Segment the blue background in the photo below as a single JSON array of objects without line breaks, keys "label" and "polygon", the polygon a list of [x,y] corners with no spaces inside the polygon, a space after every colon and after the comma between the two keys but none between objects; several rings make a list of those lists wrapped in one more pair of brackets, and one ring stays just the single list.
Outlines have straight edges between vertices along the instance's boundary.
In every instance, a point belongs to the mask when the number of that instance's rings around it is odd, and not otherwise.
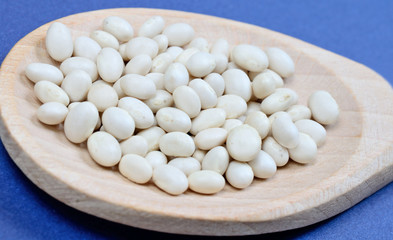
[{"label": "blue background", "polygon": [[[367,1],[346,0],[322,1],[295,1],[213,0],[185,1],[176,0],[154,1],[123,1],[117,0],[107,1],[103,0],[59,1],[0,0],[0,62],[2,62],[14,44],[25,35],[47,22],[72,14],[99,9],[125,7],[139,7],[172,9],[206,14],[246,22],[293,36],[361,63],[376,71],[392,84],[393,80],[393,0]],[[11,160],[2,144],[0,144],[0,239],[127,239],[139,236],[166,239],[181,239],[187,237],[143,230],[121,225],[97,218],[75,210],[52,198],[29,181]],[[393,239],[393,183],[385,187],[349,210],[322,222],[304,228],[277,233],[245,237],[250,239]],[[207,239],[205,237],[186,236],[191,239]]]}]

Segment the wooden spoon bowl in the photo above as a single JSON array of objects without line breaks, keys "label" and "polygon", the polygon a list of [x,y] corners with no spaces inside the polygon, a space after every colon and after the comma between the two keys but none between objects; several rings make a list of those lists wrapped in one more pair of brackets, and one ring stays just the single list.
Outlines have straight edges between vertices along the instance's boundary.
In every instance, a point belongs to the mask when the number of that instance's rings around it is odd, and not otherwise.
[{"label": "wooden spoon bowl", "polygon": [[327,127],[327,142],[319,148],[317,161],[311,164],[302,165],[291,162],[284,167],[279,168],[275,176],[267,180],[256,180],[246,189],[238,190],[228,185],[216,195],[200,195],[189,190],[180,196],[172,196],[163,192],[151,183],[139,186],[123,177],[116,168],[105,168],[98,165],[91,159],[84,144],[76,145],[66,139],[61,126],[46,126],[37,120],[35,113],[40,104],[33,92],[33,84],[25,77],[24,70],[27,64],[34,62],[48,63],[59,66],[57,62],[51,60],[45,49],[45,36],[50,23],[44,25],[29,34],[17,43],[3,62],[0,75],[0,108],[1,112],[0,131],[3,143],[14,161],[32,182],[52,196],[68,205],[87,213],[116,222],[141,228],[173,233],[204,235],[244,235],[274,232],[306,226],[328,218],[349,208],[393,180],[393,160],[392,156],[393,130],[393,109],[389,103],[393,102],[393,91],[387,82],[376,73],[360,64],[294,38],[256,26],[205,15],[174,11],[150,9],[111,9],[77,14],[57,20],[67,25],[72,31],[73,37],[88,35],[91,31],[101,28],[102,21],[106,16],[115,15],[128,19],[136,31],[147,18],[156,15],[162,16],[168,24],[176,22],[186,22],[193,26],[198,36],[205,37],[211,42],[222,37],[227,39],[231,45],[242,43],[254,44],[263,48],[277,46],[287,51],[296,63],[296,74],[284,82],[299,94],[299,103],[305,104],[309,95],[316,90],[328,90],[339,104],[341,111],[340,119],[335,125]]}]

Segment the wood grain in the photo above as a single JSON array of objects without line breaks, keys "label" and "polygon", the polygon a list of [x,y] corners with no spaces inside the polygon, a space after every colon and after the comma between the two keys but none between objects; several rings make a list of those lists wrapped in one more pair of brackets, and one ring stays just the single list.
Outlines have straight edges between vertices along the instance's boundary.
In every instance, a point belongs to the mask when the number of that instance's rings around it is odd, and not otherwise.
[{"label": "wood grain", "polygon": [[277,46],[287,51],[296,62],[296,75],[286,80],[286,85],[299,93],[299,102],[304,104],[312,91],[323,89],[329,91],[340,105],[341,113],[338,123],[328,127],[328,136],[326,144],[319,148],[317,162],[307,165],[302,165],[292,162],[278,170],[277,174],[269,180],[255,180],[249,188],[237,190],[227,185],[222,192],[211,196],[200,195],[189,191],[179,196],[171,196],[159,190],[151,183],[141,186],[128,181],[114,169],[102,168],[92,161],[84,145],[75,145],[66,140],[61,127],[46,127],[36,119],[35,112],[40,103],[33,94],[33,84],[24,75],[25,66],[32,62],[44,62],[59,66],[57,62],[51,60],[45,50],[45,34],[50,23],[42,26],[21,39],[10,52],[2,64],[0,75],[0,108],[1,112],[0,131],[2,141],[13,160],[32,182],[55,198],[79,210],[116,222],[141,228],[173,233],[204,235],[247,235],[280,231],[309,225],[333,216],[349,208],[393,180],[393,109],[389,103],[393,102],[393,91],[389,84],[380,76],[365,66],[294,38],[256,26],[209,16],[182,12],[152,9],[111,9],[78,14],[57,20],[69,26],[74,37],[84,35],[95,29],[99,29],[105,16],[116,15],[127,18],[136,30],[145,20],[154,15],[161,15],[168,23],[187,22],[194,27],[198,35],[211,41],[224,36],[232,45],[240,43],[251,43],[262,47]]}]

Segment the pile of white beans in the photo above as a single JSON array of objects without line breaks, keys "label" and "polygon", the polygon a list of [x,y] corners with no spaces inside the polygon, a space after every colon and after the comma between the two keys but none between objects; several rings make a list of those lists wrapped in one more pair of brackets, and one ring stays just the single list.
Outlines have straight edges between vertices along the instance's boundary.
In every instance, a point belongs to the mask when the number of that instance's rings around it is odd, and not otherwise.
[{"label": "pile of white beans", "polygon": [[298,96],[296,92],[284,86],[284,79],[294,74],[294,63],[287,53],[276,47],[264,49],[248,44],[230,45],[226,39],[220,38],[210,44],[205,38],[195,37],[195,30],[187,23],[177,23],[166,26],[164,18],[157,16],[152,17],[142,24],[137,35],[129,22],[117,16],[111,16],[104,19],[101,30],[94,31],[88,36],[81,36],[73,39],[70,29],[58,21],[50,25],[46,37],[46,49],[50,57],[60,63],[60,67],[42,63],[31,63],[26,67],[25,74],[35,84],[34,91],[41,104],[36,115],[43,124],[63,126],[66,138],[76,144],[87,142],[87,148],[93,160],[103,167],[118,167],[119,172],[128,179],[139,184],[144,184],[152,181],[158,188],[172,195],[180,195],[188,189],[201,194],[213,194],[222,190],[227,182],[238,190],[248,187],[255,178],[270,178],[291,159],[296,162],[304,164],[312,162],[316,159],[318,147],[325,143],[326,135],[324,125],[335,124],[339,115],[339,106],[328,92],[321,90],[310,94],[307,105],[297,104]]}]

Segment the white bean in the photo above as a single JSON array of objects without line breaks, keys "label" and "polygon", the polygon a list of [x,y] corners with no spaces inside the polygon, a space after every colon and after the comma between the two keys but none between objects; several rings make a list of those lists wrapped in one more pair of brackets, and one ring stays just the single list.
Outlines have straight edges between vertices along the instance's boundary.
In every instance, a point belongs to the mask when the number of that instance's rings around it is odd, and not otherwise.
[{"label": "white bean", "polygon": [[116,50],[118,50],[120,45],[119,42],[116,37],[109,33],[105,31],[99,30],[95,30],[90,34],[90,38],[91,38],[97,42],[102,48],[107,47],[113,48]]},{"label": "white bean", "polygon": [[80,36],[75,39],[74,44],[74,56],[84,57],[90,59],[90,60],[95,61],[98,54],[101,50],[101,47],[96,41],[89,37],[84,36]]},{"label": "white bean", "polygon": [[187,85],[189,81],[189,74],[186,68],[183,64],[179,63],[172,63],[167,69],[165,72],[164,77],[164,86],[167,91],[171,93],[178,87],[183,85]]},{"label": "white bean", "polygon": [[234,128],[229,132],[226,142],[226,146],[229,154],[233,159],[243,162],[247,162],[255,158],[261,148],[262,141],[260,137],[258,131],[249,125],[245,124]]},{"label": "white bean", "polygon": [[279,48],[276,47],[266,48],[266,55],[268,56],[269,62],[269,68],[276,72],[277,73],[282,77],[286,78],[291,76],[294,74],[295,68],[293,60],[291,58],[286,52]]},{"label": "white bean", "polygon": [[152,60],[149,55],[144,54],[140,54],[131,59],[126,65],[125,70],[125,74],[134,74],[145,75],[149,72],[152,67]]},{"label": "white bean", "polygon": [[230,69],[225,71],[222,75],[224,79],[225,83],[225,94],[233,94],[237,95],[241,97],[247,102],[250,100],[252,93],[251,83],[246,73],[245,74],[242,70],[236,69]]},{"label": "white bean", "polygon": [[139,129],[144,129],[148,128],[152,126],[154,122],[154,117],[153,113],[149,107],[143,102],[138,99],[131,97],[124,97],[118,101],[118,107],[119,107],[127,111],[135,121],[135,127]]},{"label": "white bean", "polygon": [[62,123],[65,119],[68,113],[68,109],[64,104],[57,102],[48,102],[43,104],[38,108],[37,113],[37,118],[42,122],[48,125],[56,125]]},{"label": "white bean", "polygon": [[251,113],[255,111],[260,111],[260,103],[258,102],[253,101],[249,101],[247,104],[247,110],[245,115],[247,116]]},{"label": "white bean", "polygon": [[244,123],[249,125],[256,129],[258,132],[261,139],[263,139],[268,135],[270,128],[270,122],[267,116],[263,112],[259,111],[253,111],[248,114],[244,122]]},{"label": "white bean", "polygon": [[225,172],[229,164],[229,155],[226,148],[222,146],[218,146],[214,148],[213,148],[207,152],[202,161],[202,169],[205,170],[210,170],[215,171],[220,174],[223,175]]},{"label": "white bean", "polygon": [[120,99],[126,96],[126,95],[121,88],[120,83],[120,79],[118,80],[114,83],[112,87],[113,87],[117,94],[119,99]]},{"label": "white bean", "polygon": [[121,158],[121,150],[118,142],[111,134],[101,131],[94,133],[90,135],[87,141],[87,148],[92,159],[96,162],[102,166],[107,167],[115,166],[119,162]]},{"label": "white bean", "polygon": [[245,100],[239,96],[237,95],[232,94],[228,94],[220,97],[218,99],[216,107],[224,109],[226,113],[226,118],[228,119],[233,118],[237,118],[241,116],[246,112],[247,108],[247,104]]},{"label": "white bean", "polygon": [[119,49],[118,50],[121,56],[124,61],[128,61],[130,60],[127,55],[126,52],[127,43],[124,43],[119,45]]},{"label": "white bean", "polygon": [[188,176],[194,172],[198,171],[201,169],[201,165],[199,161],[192,157],[188,157],[186,158],[175,158],[169,161],[168,164],[169,165],[173,166],[181,170],[187,176]]},{"label": "white bean", "polygon": [[270,124],[269,131],[268,135],[271,136],[272,136],[271,126],[274,120],[281,115],[287,115],[288,113],[283,111],[279,111],[277,112],[276,112],[272,114],[268,117]]},{"label": "white bean", "polygon": [[101,78],[107,82],[112,83],[118,80],[122,74],[124,69],[124,63],[122,58],[119,52],[112,48],[108,48],[106,47],[101,50],[97,57],[97,69],[99,74]]},{"label": "white bean", "polygon": [[264,99],[261,103],[261,110],[268,115],[272,114],[279,111],[284,111],[288,109],[291,106],[297,103],[298,97],[297,93],[294,91],[288,88],[277,88],[273,93]]},{"label": "white bean", "polygon": [[64,122],[64,131],[67,139],[74,143],[81,143],[85,141],[93,132],[96,126],[99,117],[97,109],[92,103],[88,102],[81,102],[74,107],[70,109]]},{"label": "white bean", "polygon": [[87,94],[92,84],[92,81],[90,77],[85,71],[79,70],[73,70],[75,71],[70,72],[64,79],[61,85],[61,87],[67,94],[72,102],[78,101],[77,102],[86,100]]},{"label": "white bean", "polygon": [[315,161],[317,154],[317,146],[315,142],[309,135],[304,133],[300,133],[299,136],[299,144],[294,148],[288,150],[289,152],[289,156],[293,161],[304,164],[310,163],[314,161]]},{"label": "white bean", "polygon": [[198,94],[197,93],[194,89],[188,86],[178,86],[173,92],[173,99],[176,106],[178,108],[182,110],[186,113],[187,113],[190,118],[194,118],[195,117],[200,113],[201,109],[201,101]]},{"label": "white bean", "polygon": [[217,96],[214,90],[208,83],[201,79],[195,79],[191,81],[190,81],[188,85],[196,92],[199,97],[201,104],[201,108],[204,109],[212,108],[216,106],[217,102]]},{"label": "white bean", "polygon": [[56,67],[52,65],[43,63],[31,63],[26,66],[25,73],[26,77],[33,82],[36,83],[40,81],[45,80],[52,82],[57,85],[61,84],[63,80],[63,73]]},{"label": "white bean", "polygon": [[155,151],[159,149],[159,141],[162,135],[163,136],[165,133],[166,132],[159,127],[155,126],[148,128],[139,132],[138,132],[137,136],[141,136],[145,138],[148,144],[148,152],[153,151]]},{"label": "white bean", "polygon": [[114,88],[109,85],[105,83],[99,82],[98,81],[93,84],[92,85],[89,90],[87,96],[88,101],[93,103],[97,108],[99,112],[103,112],[107,108],[116,106],[118,102],[118,96]]},{"label": "white bean", "polygon": [[218,38],[213,44],[210,50],[210,53],[213,54],[222,54],[226,56],[228,59],[229,55],[229,44],[227,40],[223,38]]},{"label": "white bean", "polygon": [[159,110],[163,108],[172,106],[174,102],[171,94],[164,90],[157,90],[155,95],[147,100],[144,101],[145,104],[151,109],[153,113],[155,113]]},{"label": "white bean", "polygon": [[238,119],[228,119],[226,120],[225,120],[224,124],[225,125],[221,126],[229,132],[230,131],[234,128],[238,126],[243,125],[243,121],[242,121]]},{"label": "white bean", "polygon": [[60,66],[60,70],[62,71],[65,76],[67,75],[74,70],[82,70],[88,73],[93,81],[95,81],[98,77],[98,73],[96,63],[91,60],[87,58],[81,57],[71,57],[62,62]]},{"label": "white bean", "polygon": [[203,171],[199,171],[195,172],[188,176],[189,188],[194,191],[198,193],[207,194],[214,194],[219,192],[224,188],[225,184],[225,180],[223,176],[214,171],[208,170],[201,170]]},{"label": "white bean", "polygon": [[171,107],[165,107],[157,111],[156,116],[157,122],[159,126],[167,132],[182,132],[187,133],[191,128],[191,119],[186,113],[179,109]]},{"label": "white bean", "polygon": [[154,169],[153,174],[153,180],[154,184],[164,191],[172,195],[179,195],[186,191],[188,187],[188,181],[187,177],[182,171],[175,167],[170,165],[159,165]]},{"label": "white bean", "polygon": [[271,75],[272,76],[276,83],[276,88],[282,88],[284,86],[284,82],[281,76],[276,73],[275,71],[268,69],[267,69],[262,73],[267,73]]},{"label": "white bean", "polygon": [[186,66],[187,62],[191,57],[192,56],[197,53],[201,51],[200,50],[196,48],[189,48],[187,49],[186,49],[179,54],[174,61],[174,62],[178,62],[181,63]]},{"label": "white bean", "polygon": [[166,51],[168,47],[168,40],[167,36],[166,36],[162,34],[156,36],[152,39],[157,42],[158,48],[159,53],[162,53]]},{"label": "white bean", "polygon": [[44,80],[37,82],[34,86],[34,92],[37,97],[42,103],[51,102],[58,102],[63,104],[66,106],[70,103],[69,98],[67,94],[64,90],[54,83],[49,81]]},{"label": "white bean", "polygon": [[152,80],[153,80],[153,81],[155,85],[157,90],[162,90],[166,89],[164,87],[164,75],[163,73],[159,73],[153,72],[154,73],[150,73],[145,76],[149,78]]},{"label": "white bean", "polygon": [[136,74],[128,74],[121,77],[120,84],[121,88],[126,95],[132,97],[138,98],[143,100],[148,99],[154,96],[156,92],[156,88],[154,83],[150,78]]},{"label": "white bean", "polygon": [[209,128],[199,132],[195,137],[194,140],[195,143],[197,148],[204,150],[209,150],[213,148],[221,145],[225,143],[228,133],[224,128]]},{"label": "white bean", "polygon": [[168,48],[166,52],[170,54],[171,55],[173,60],[174,60],[184,51],[183,48],[176,46],[172,46]]},{"label": "white bean", "polygon": [[156,56],[153,60],[151,66],[151,72],[154,73],[165,73],[168,68],[173,61],[172,56],[168,53],[164,52]]},{"label": "white bean", "polygon": [[239,66],[235,63],[231,61],[229,61],[227,65],[227,70],[232,69],[237,69],[242,71],[246,73],[248,71],[244,69]]},{"label": "white bean", "polygon": [[144,137],[137,135],[136,135],[129,137],[129,138],[122,141],[120,143],[121,150],[123,155],[130,154],[136,154],[143,157],[147,154],[148,150],[148,145],[147,141]]},{"label": "white bean", "polygon": [[338,120],[339,112],[340,112],[339,107],[337,103],[333,97],[331,96],[329,92],[323,90],[319,90],[312,93],[308,100],[308,106],[310,109],[312,113],[312,118],[314,119],[321,124],[327,125],[332,124],[333,124]]},{"label": "white bean", "polygon": [[289,159],[289,154],[287,149],[279,144],[273,137],[267,136],[264,140],[262,144],[262,150],[269,154],[273,159],[278,167],[280,167],[286,165]]},{"label": "white bean", "polygon": [[220,74],[216,73],[212,73],[208,75],[203,79],[213,88],[213,89],[216,93],[217,97],[219,97],[223,95],[225,88],[225,82],[223,78]]},{"label": "white bean", "polygon": [[53,22],[49,27],[46,34],[45,45],[46,43],[46,49],[51,58],[57,61],[61,62],[68,58],[72,56],[73,50],[73,42],[71,32],[67,26],[62,23],[58,22]]},{"label": "white bean", "polygon": [[287,148],[292,148],[296,147],[299,142],[299,132],[297,128],[290,117],[289,114],[285,113],[287,114],[282,114],[280,115],[273,121],[271,126],[272,130],[272,134],[275,140],[281,145]]},{"label": "white bean", "polygon": [[219,108],[212,108],[210,109],[202,110],[199,115],[192,120],[192,126],[190,132],[194,135],[201,131],[209,128],[220,127],[224,124],[226,118],[226,114],[224,110]]},{"label": "white bean", "polygon": [[158,151],[152,151],[146,154],[145,158],[149,163],[152,167],[153,169],[160,165],[166,165],[167,161],[167,157],[162,152]]},{"label": "white bean", "polygon": [[145,21],[139,29],[138,34],[138,36],[146,37],[151,38],[159,34],[163,31],[165,24],[165,20],[160,16],[152,16],[154,17],[150,17],[147,21]]},{"label": "white bean", "polygon": [[103,21],[103,30],[111,34],[115,37],[120,41],[122,42],[126,42],[130,40],[134,35],[134,31],[132,27],[128,21],[123,18],[116,16],[108,16],[110,17],[106,17]]},{"label": "white bean", "polygon": [[223,54],[212,54],[215,60],[216,66],[213,70],[213,72],[222,74],[227,68],[228,64],[228,58]]},{"label": "white bean", "polygon": [[307,134],[314,140],[318,147],[323,145],[325,143],[326,139],[326,134],[327,134],[325,129],[322,125],[315,121],[308,119],[302,119],[295,122],[296,127],[298,128],[299,132]]},{"label": "white bean", "polygon": [[68,110],[70,110],[78,104],[81,102],[72,102],[67,106]]},{"label": "white bean", "polygon": [[252,168],[246,163],[234,161],[231,161],[226,171],[225,175],[227,180],[230,185],[236,188],[242,189],[248,187],[252,182],[254,178],[254,176]]},{"label": "white bean", "polygon": [[169,25],[163,30],[163,34],[167,36],[168,40],[169,46],[183,46],[190,42],[194,37],[195,33],[194,29],[188,24],[186,23],[176,23]]},{"label": "white bean", "polygon": [[190,136],[183,132],[171,132],[162,136],[159,140],[159,147],[162,152],[166,155],[168,156],[181,157],[188,157],[192,155],[194,153],[195,149],[195,145],[193,140]]},{"label": "white bean", "polygon": [[126,48],[126,53],[129,59],[131,59],[136,56],[141,54],[145,54],[149,56],[153,59],[158,53],[158,47],[157,42],[151,39],[152,38],[142,37],[135,37],[128,42]]},{"label": "white bean", "polygon": [[266,98],[268,96],[273,93],[276,88],[276,82],[273,77],[273,75],[268,72],[264,71],[256,76],[253,81],[252,84],[253,93],[257,98],[262,99]]},{"label": "white bean", "polygon": [[186,66],[191,75],[195,76],[196,77],[202,77],[206,76],[214,70],[216,66],[216,62],[214,56],[209,53],[205,52],[198,52],[194,54],[187,60]]},{"label": "white bean", "polygon": [[200,149],[196,149],[192,156],[192,157],[196,159],[200,162],[202,162],[203,159],[206,153],[206,151]]},{"label": "white bean", "polygon": [[277,167],[275,162],[271,156],[267,153],[265,151],[261,150],[258,154],[256,158],[249,162],[248,163],[252,169],[254,173],[254,176],[258,178],[269,178],[273,176],[276,172],[277,171]]},{"label": "white bean", "polygon": [[311,117],[311,111],[307,106],[303,105],[294,105],[289,108],[288,108],[286,112],[289,114],[293,122],[295,122],[302,119],[310,119]]},{"label": "white bean", "polygon": [[258,47],[253,45],[245,44],[242,44],[235,46],[232,50],[231,56],[233,61],[238,65],[243,68],[249,71],[258,72],[260,72],[264,70],[268,67],[269,63],[268,57],[266,55],[264,51],[263,51]]},{"label": "white bean", "polygon": [[117,107],[110,107],[105,110],[102,115],[102,124],[104,127],[106,132],[110,133],[112,135],[118,139],[124,139],[128,138],[134,133],[135,127],[135,123],[133,119],[128,113],[127,111],[121,108]]},{"label": "white bean", "polygon": [[119,164],[119,169],[120,173],[128,179],[136,183],[141,184],[147,183],[152,177],[153,173],[153,169],[146,159],[143,157],[139,155],[133,154],[127,154],[122,157]]},{"label": "white bean", "polygon": [[209,52],[210,48],[209,43],[206,38],[200,37],[199,37],[192,39],[192,40],[186,47],[186,49],[191,48],[195,48],[199,49],[199,51],[205,52]]}]

